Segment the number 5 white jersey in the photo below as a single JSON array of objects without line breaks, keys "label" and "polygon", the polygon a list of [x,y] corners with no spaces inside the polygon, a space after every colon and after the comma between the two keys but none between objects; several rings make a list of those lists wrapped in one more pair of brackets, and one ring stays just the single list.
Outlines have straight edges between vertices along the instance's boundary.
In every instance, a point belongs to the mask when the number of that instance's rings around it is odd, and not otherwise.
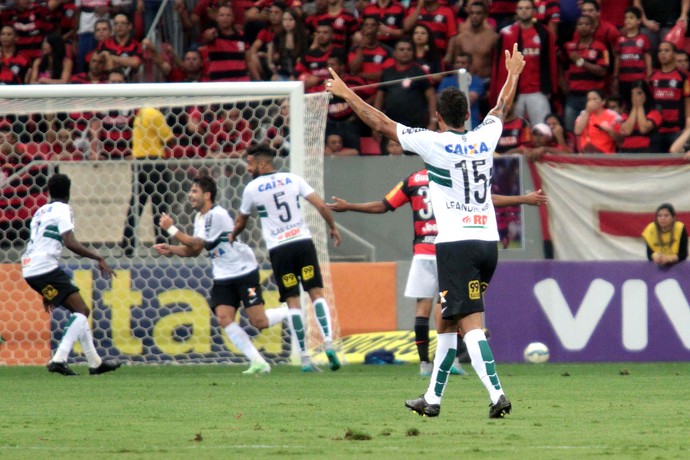
[{"label": "number 5 white jersey", "polygon": [[311,234],[303,216],[300,204],[300,197],[306,197],[314,192],[313,188],[301,177],[291,173],[280,172],[260,176],[249,183],[244,190],[240,212],[244,215],[249,215],[255,206],[261,221],[262,235],[269,250],[284,243],[311,238]]},{"label": "number 5 white jersey", "polygon": [[438,227],[437,243],[467,240],[499,241],[495,214],[491,197],[491,182],[493,171],[493,153],[503,130],[501,120],[493,116],[487,116],[482,124],[470,132],[461,133],[449,131],[438,133],[419,128],[411,128],[397,124],[397,134],[403,149],[417,153],[424,159],[429,175],[431,200]]}]

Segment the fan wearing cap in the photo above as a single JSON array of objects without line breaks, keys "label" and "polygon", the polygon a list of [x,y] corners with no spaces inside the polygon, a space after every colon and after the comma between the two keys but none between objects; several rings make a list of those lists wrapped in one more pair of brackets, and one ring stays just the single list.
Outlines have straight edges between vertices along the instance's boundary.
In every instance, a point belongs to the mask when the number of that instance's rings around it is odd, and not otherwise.
[{"label": "fan wearing cap", "polygon": [[538,123],[532,127],[532,143],[529,145],[520,146],[521,153],[531,161],[537,161],[545,154],[573,153],[566,145],[560,145],[556,140],[550,127],[544,123]]}]

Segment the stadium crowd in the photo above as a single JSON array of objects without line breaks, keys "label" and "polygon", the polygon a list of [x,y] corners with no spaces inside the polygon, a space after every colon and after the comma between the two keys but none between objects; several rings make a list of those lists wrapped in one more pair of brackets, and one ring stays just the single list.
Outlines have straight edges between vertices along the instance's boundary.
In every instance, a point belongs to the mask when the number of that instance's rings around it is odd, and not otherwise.
[{"label": "stadium crowd", "polygon": [[[686,152],[686,145],[673,145],[685,128],[685,114],[690,115],[690,88],[686,39],[689,0],[623,0],[619,1],[579,0],[351,0],[310,0],[257,0],[10,0],[2,3],[0,41],[2,57],[1,84],[85,84],[109,82],[303,81],[307,92],[321,92],[330,66],[338,70],[348,84],[391,117],[408,124],[436,129],[434,94],[442,88],[459,85],[456,70],[464,69],[473,76],[470,91],[473,127],[493,103],[505,77],[499,51],[517,43],[528,63],[498,149],[499,153],[522,153],[535,161],[544,153]],[[86,121],[49,120],[45,126],[29,123],[25,130],[38,133],[28,141],[41,141],[40,153],[55,158],[114,158],[129,157],[128,139],[133,116],[82,114]],[[210,114],[187,113],[186,139],[171,156],[204,156],[212,151],[237,156],[258,137],[244,112],[232,107],[213,119]],[[357,121],[345,103],[334,97],[329,107],[326,155],[399,154],[401,149],[391,148]],[[85,137],[102,141],[86,148],[75,141]],[[14,159],[3,153],[3,163],[13,163],[22,152],[15,152]],[[5,141],[1,151],[13,150]],[[72,135],[66,144],[64,128]]]}]

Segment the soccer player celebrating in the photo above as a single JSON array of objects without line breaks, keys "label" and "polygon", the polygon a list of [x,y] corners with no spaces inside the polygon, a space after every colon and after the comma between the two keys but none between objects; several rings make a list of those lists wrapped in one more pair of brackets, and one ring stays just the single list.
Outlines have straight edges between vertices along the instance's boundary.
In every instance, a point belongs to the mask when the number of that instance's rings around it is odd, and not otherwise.
[{"label": "soccer player celebrating", "polygon": [[233,227],[233,221],[227,210],[215,204],[217,188],[214,178],[201,176],[194,179],[189,195],[189,200],[193,208],[197,212],[194,223],[194,235],[189,235],[181,231],[175,226],[171,217],[164,212],[161,216],[159,226],[177,240],[181,245],[158,244],[153,247],[162,255],[175,255],[183,257],[196,257],[206,248],[212,261],[214,282],[211,293],[211,305],[218,322],[231,342],[250,360],[251,366],[242,374],[253,375],[270,373],[270,366],[257,350],[247,333],[234,320],[237,311],[242,303],[252,325],[259,329],[264,329],[280,322],[287,317],[287,308],[282,307],[264,311],[264,303],[261,291],[258,263],[251,249],[245,244],[237,241],[231,244],[228,239]]},{"label": "soccer player celebrating", "polygon": [[288,304],[290,324],[297,337],[301,352],[302,372],[319,371],[309,359],[305,339],[305,323],[301,304],[299,282],[310,296],[324,341],[325,352],[332,371],[340,369],[340,362],[332,344],[333,332],[330,309],[323,293],[323,282],[315,248],[310,231],[303,217],[299,201],[304,198],[316,208],[328,225],[330,235],[337,247],[340,243],[340,236],[329,208],[323,200],[303,178],[291,173],[276,171],[273,161],[277,152],[268,145],[258,144],[247,150],[247,170],[254,178],[244,190],[240,209],[230,241],[234,241],[244,229],[252,209],[256,208],[260,217],[263,237],[266,243],[280,294],[280,300]]},{"label": "soccer player celebrating", "polygon": [[441,319],[437,327],[438,337],[434,366],[427,392],[419,398],[405,401],[405,406],[421,415],[433,417],[439,415],[441,401],[453,361],[457,353],[456,334],[459,329],[463,334],[473,368],[489,393],[490,401],[489,418],[499,418],[511,412],[512,404],[505,395],[498,376],[493,355],[483,330],[483,293],[491,280],[497,264],[497,250],[498,233],[490,188],[494,151],[502,130],[502,121],[508,106],[512,103],[525,60],[515,44],[512,52],[505,50],[507,78],[498,98],[497,104],[489,113],[482,124],[471,132],[465,131],[464,124],[469,115],[468,103],[463,93],[453,88],[448,88],[439,95],[436,114],[441,132],[436,132],[400,125],[366,103],[347,87],[334,71],[326,84],[327,90],[344,99],[361,119],[374,130],[399,142],[404,149],[417,153],[424,159],[429,173],[429,191],[438,226],[438,234],[435,240],[441,307]]},{"label": "soccer player celebrating", "polygon": [[68,176],[61,174],[54,174],[48,181],[48,189],[51,201],[37,210],[31,221],[31,238],[22,257],[22,267],[23,277],[33,290],[42,295],[45,311],[50,312],[54,306],[62,306],[72,313],[57,350],[47,366],[49,371],[67,376],[79,375],[67,365],[67,360],[76,340],[80,342],[87,360],[90,374],[95,375],[113,371],[121,366],[117,360],[103,361],[96,351],[88,321],[89,310],[77,287],[73,285],[69,277],[59,266],[58,261],[63,245],[78,255],[96,260],[103,275],[110,276],[114,274],[103,257],[83,246],[75,237],[72,209],[69,205],[71,182]]}]

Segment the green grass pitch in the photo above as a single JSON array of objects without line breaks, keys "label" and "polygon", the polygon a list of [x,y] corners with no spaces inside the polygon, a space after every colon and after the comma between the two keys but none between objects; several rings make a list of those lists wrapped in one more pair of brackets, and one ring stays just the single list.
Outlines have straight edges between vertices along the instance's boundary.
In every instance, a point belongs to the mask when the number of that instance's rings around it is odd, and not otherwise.
[{"label": "green grass pitch", "polygon": [[0,367],[0,459],[117,459],[318,458],[330,460],[356,458],[396,459],[495,458],[526,459],[690,459],[690,404],[687,397],[689,363],[632,364],[628,363],[594,364],[497,365],[505,389],[513,404],[513,413],[502,420],[488,420],[488,397],[475,375],[450,378],[439,418],[422,418],[404,408],[403,402],[424,392],[428,380],[418,377],[418,365],[346,366],[336,373],[302,374],[297,367],[279,366],[269,376],[247,377],[240,374],[244,367],[216,365],[163,366],[129,366],[103,376],[89,376],[86,367],[75,365],[80,377],[54,376],[41,367]]}]

